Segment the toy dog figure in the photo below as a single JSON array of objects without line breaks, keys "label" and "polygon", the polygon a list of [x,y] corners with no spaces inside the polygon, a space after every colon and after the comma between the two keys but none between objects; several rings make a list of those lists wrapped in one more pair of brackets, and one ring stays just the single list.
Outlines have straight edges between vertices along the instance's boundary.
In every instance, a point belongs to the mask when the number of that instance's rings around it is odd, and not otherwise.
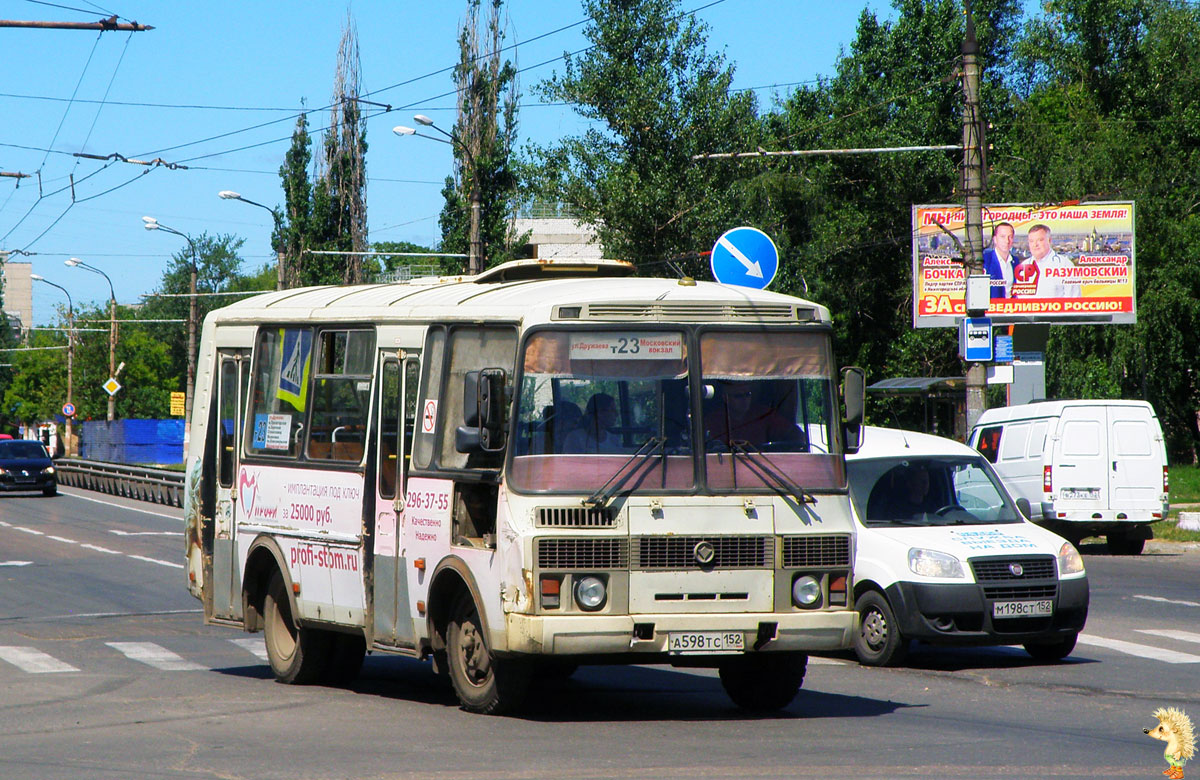
[{"label": "toy dog figure", "polygon": [[1195,752],[1195,740],[1192,721],[1183,711],[1173,707],[1156,709],[1152,714],[1160,722],[1154,729],[1143,729],[1143,732],[1153,738],[1166,742],[1164,756],[1169,768],[1162,773],[1171,780],[1183,780],[1184,776],[1183,767],[1187,760],[1192,758]]}]

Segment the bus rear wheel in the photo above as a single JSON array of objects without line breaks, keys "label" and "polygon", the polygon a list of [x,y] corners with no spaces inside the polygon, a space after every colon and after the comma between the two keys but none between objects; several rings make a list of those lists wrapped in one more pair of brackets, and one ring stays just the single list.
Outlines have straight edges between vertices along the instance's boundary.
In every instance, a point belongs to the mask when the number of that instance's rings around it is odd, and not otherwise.
[{"label": "bus rear wheel", "polygon": [[732,701],[740,708],[757,711],[766,711],[782,709],[790,704],[802,686],[806,671],[808,658],[806,654],[786,652],[748,654],[732,658],[722,663],[718,669],[722,685]]},{"label": "bus rear wheel", "polygon": [[330,649],[330,637],[326,632],[313,629],[297,628],[291,609],[283,577],[277,570],[272,575],[264,601],[264,634],[269,663],[278,682],[290,684],[303,684],[313,682],[321,678],[325,671]]},{"label": "bus rear wheel", "polygon": [[464,592],[455,604],[447,630],[447,662],[451,681],[462,708],[469,712],[498,715],[515,711],[523,701],[531,682],[531,668],[528,663],[514,659],[498,658],[491,653],[486,640],[486,630],[477,607],[472,597]]}]

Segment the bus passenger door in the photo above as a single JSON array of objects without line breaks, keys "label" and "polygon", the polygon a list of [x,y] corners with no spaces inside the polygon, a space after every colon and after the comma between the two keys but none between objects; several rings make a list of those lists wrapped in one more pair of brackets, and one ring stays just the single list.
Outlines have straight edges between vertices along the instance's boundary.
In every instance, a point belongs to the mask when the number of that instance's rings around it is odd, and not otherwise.
[{"label": "bus passenger door", "polygon": [[404,515],[405,484],[415,421],[419,362],[418,355],[401,351],[398,355],[388,353],[381,362],[380,400],[376,405],[380,415],[375,429],[378,440],[375,450],[377,454],[376,507],[374,565],[374,635],[376,643],[415,650],[414,624],[409,605],[406,562],[399,544]]},{"label": "bus passenger door", "polygon": [[241,618],[240,572],[238,563],[234,504],[237,499],[237,481],[242,421],[250,370],[249,350],[218,351],[217,428],[215,526],[213,545],[213,618],[236,619]]}]

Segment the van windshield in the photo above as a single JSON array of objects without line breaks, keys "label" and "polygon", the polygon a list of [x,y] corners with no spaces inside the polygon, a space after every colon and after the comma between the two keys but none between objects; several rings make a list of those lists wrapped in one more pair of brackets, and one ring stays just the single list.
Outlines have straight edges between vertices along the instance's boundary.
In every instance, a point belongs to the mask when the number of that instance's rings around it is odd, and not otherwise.
[{"label": "van windshield", "polygon": [[1021,515],[994,475],[979,456],[949,457],[910,457],[847,461],[850,494],[859,517],[866,526],[929,526],[1002,524],[1023,522]]}]

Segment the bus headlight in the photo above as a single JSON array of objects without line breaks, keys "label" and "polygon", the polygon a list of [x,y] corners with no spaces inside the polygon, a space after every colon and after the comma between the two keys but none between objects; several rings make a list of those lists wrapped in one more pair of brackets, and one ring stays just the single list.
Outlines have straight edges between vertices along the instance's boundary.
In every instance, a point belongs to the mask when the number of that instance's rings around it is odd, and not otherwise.
[{"label": "bus headlight", "polygon": [[822,593],[820,583],[814,576],[806,575],[795,578],[792,588],[793,604],[798,607],[809,609],[820,606]]},{"label": "bus headlight", "polygon": [[607,589],[605,581],[600,577],[593,575],[587,575],[577,580],[574,587],[574,594],[577,605],[584,611],[597,611],[605,605],[607,597]]},{"label": "bus headlight", "polygon": [[1064,542],[1057,555],[1059,574],[1062,575],[1084,572],[1084,563],[1080,554],[1074,546],[1069,542]]},{"label": "bus headlight", "polygon": [[909,549],[908,557],[910,570],[917,575],[934,578],[961,578],[965,577],[961,563],[955,556],[934,550],[918,548]]}]

